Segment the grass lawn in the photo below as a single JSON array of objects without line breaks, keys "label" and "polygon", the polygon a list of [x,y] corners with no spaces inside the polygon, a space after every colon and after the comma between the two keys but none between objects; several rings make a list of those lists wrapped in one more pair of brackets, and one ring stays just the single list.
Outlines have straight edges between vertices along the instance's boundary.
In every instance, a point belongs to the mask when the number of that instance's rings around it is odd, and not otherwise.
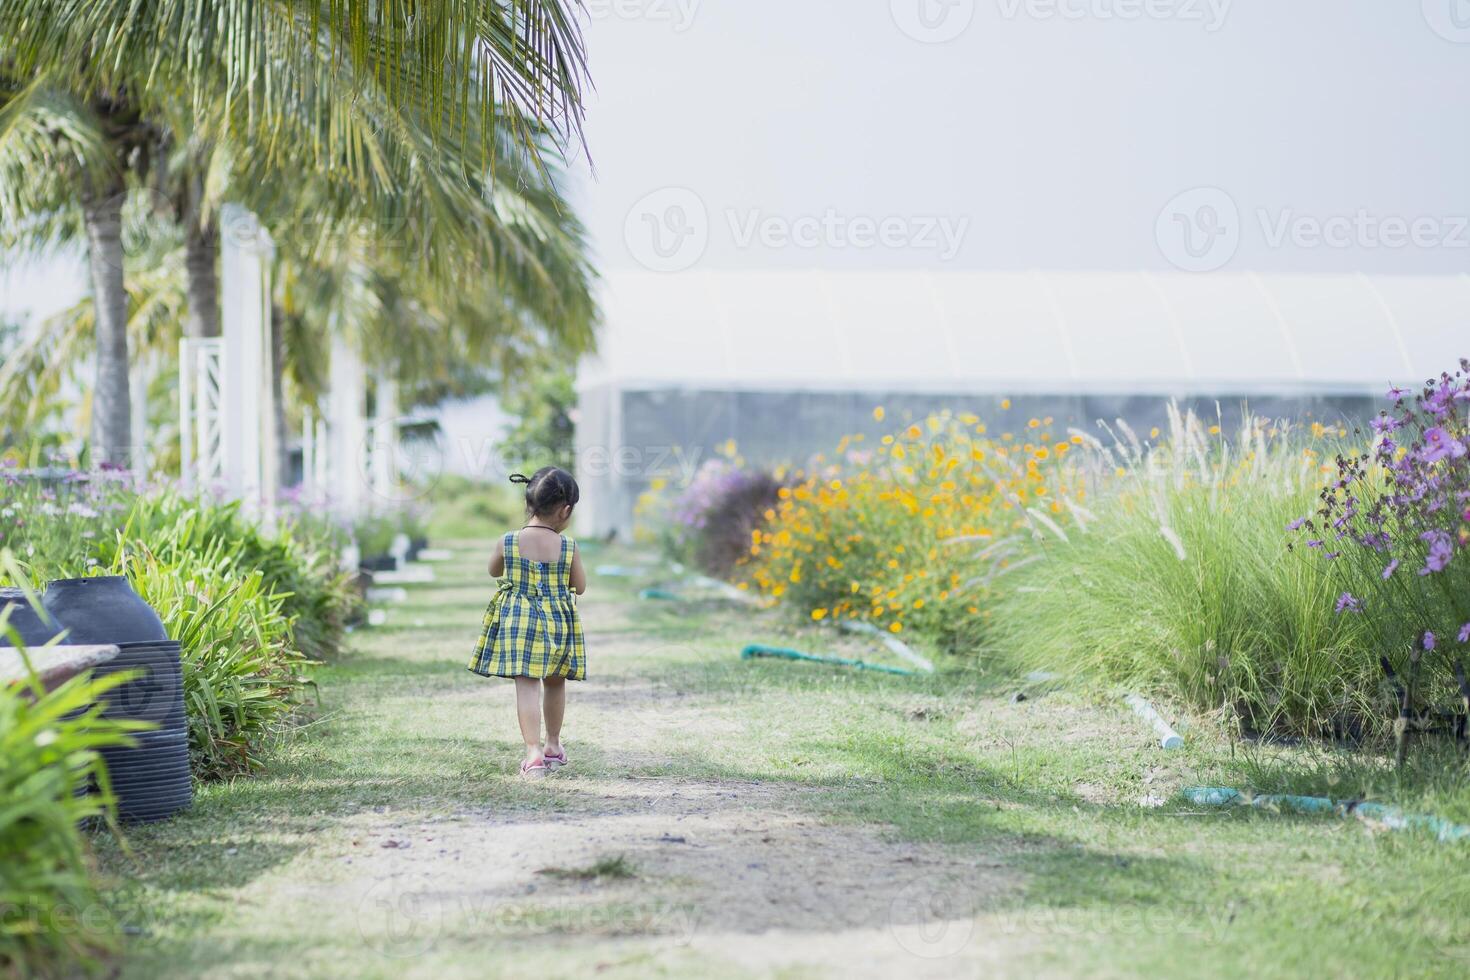
[{"label": "grass lawn", "polygon": [[[635,591],[656,578],[597,578],[584,605],[592,680],[571,690],[565,738],[573,765],[539,784],[516,778],[519,749],[509,683],[481,680],[463,669],[488,591],[481,545],[460,544],[432,585],[414,586],[383,627],[357,634],[352,654],[317,671],[321,706],[312,724],[278,753],[264,776],[205,788],[192,812],[163,824],[129,829],[126,852],[104,836],[97,844],[113,903],[127,924],[123,976],[628,976],[700,976],[1248,975],[1463,976],[1470,968],[1470,849],[1344,820],[1188,806],[1176,794],[1181,785],[1306,785],[1299,759],[1235,753],[1203,723],[1192,727],[1185,750],[1165,754],[1126,709],[1081,694],[1043,690],[1016,704],[1008,675],[953,667],[933,677],[904,678],[801,663],[739,660],[738,650],[750,641],[880,660],[867,641],[714,602],[639,602]],[[588,555],[589,566],[639,555]]]}]

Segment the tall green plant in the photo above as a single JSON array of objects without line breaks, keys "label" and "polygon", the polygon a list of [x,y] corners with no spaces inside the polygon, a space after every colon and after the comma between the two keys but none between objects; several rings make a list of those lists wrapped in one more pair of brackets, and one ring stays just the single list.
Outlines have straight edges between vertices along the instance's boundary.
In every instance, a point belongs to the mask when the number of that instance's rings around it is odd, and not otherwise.
[{"label": "tall green plant", "polygon": [[[127,678],[118,673],[98,681],[81,675],[46,693],[37,677],[16,686],[0,686],[0,973],[17,976],[66,975],[99,966],[98,956],[112,947],[114,937],[107,908],[98,894],[87,842],[78,826],[90,817],[114,818],[109,779],[97,749],[128,743],[127,733],[141,724],[102,720],[97,700]],[[5,629],[6,614],[0,612],[0,633]]]},{"label": "tall green plant", "polygon": [[1095,441],[1080,462],[1108,480],[1062,536],[1039,536],[1031,563],[1017,568],[996,611],[994,646],[1029,665],[1174,699],[1201,711],[1222,711],[1226,721],[1251,729],[1317,735],[1373,728],[1384,723],[1375,647],[1362,622],[1333,615],[1334,582],[1322,567],[1288,551],[1281,529],[1312,500],[1322,478],[1320,451],[1266,420],[1246,419],[1233,440],[1196,417],[1176,415],[1167,438],[1156,446],[1123,431],[1108,445]]}]

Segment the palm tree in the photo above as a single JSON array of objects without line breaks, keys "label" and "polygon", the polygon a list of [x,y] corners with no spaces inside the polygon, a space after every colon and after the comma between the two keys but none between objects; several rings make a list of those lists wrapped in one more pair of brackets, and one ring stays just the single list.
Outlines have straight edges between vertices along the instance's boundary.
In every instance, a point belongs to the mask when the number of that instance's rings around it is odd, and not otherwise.
[{"label": "palm tree", "polygon": [[[175,132],[207,125],[212,136],[236,138],[266,165],[296,164],[306,148],[322,172],[347,174],[360,184],[402,173],[431,172],[436,180],[468,164],[439,151],[440,143],[472,131],[507,130],[531,150],[545,132],[565,140],[579,135],[585,61],[569,3],[555,0],[381,4],[367,0],[227,0],[205,6],[186,0],[76,4],[67,0],[0,0],[0,61],[5,77],[34,79],[24,87],[12,85],[0,108],[0,225],[14,239],[74,226],[64,212],[79,204],[96,304],[96,380],[93,393],[93,459],[125,463],[131,425],[120,217],[132,174],[144,169],[160,135],[159,119],[187,120]],[[207,334],[218,330],[212,227],[203,206],[198,169],[184,173],[180,215],[189,225],[192,333]],[[60,141],[74,128],[91,138],[66,150],[86,160],[71,196],[49,195],[41,212],[24,184],[32,179],[39,142]],[[374,123],[389,122],[388,140],[380,140],[358,111],[364,95],[379,111]],[[58,121],[43,103],[65,102],[72,118]],[[481,161],[493,160],[500,141],[480,140]],[[42,139],[6,139],[20,128]],[[432,198],[439,206],[455,196],[451,189]],[[420,119],[432,119],[432,131],[420,131]]]}]

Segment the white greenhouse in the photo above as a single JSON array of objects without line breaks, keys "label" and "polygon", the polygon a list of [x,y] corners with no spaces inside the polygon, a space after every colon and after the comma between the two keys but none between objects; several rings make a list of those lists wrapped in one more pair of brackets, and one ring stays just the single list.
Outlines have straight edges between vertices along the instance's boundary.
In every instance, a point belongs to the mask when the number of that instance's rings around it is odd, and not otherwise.
[{"label": "white greenhouse", "polygon": [[1013,411],[1085,427],[1120,417],[1140,427],[1162,421],[1169,398],[1236,415],[1245,404],[1259,416],[1362,418],[1389,383],[1418,382],[1455,366],[1470,350],[1464,325],[1470,308],[1470,276],[1418,276],[886,271],[729,271],[607,274],[603,298],[605,322],[599,353],[578,372],[578,468],[586,502],[579,520],[584,534],[607,535],[628,531],[636,499],[654,476],[678,477],[733,438],[745,457],[759,462],[797,462],[831,447],[844,433],[873,428],[872,408],[881,403],[897,418],[949,407],[994,418],[1002,398],[1014,399]]}]

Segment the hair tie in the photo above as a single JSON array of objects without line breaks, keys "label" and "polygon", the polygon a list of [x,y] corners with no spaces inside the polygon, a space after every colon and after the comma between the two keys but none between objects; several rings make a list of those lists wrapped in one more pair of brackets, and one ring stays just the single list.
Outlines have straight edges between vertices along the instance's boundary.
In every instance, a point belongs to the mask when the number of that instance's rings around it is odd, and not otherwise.
[{"label": "hair tie", "polygon": [[531,479],[520,473],[514,473],[509,476],[510,483],[519,484],[525,484],[529,485],[531,483]]}]

